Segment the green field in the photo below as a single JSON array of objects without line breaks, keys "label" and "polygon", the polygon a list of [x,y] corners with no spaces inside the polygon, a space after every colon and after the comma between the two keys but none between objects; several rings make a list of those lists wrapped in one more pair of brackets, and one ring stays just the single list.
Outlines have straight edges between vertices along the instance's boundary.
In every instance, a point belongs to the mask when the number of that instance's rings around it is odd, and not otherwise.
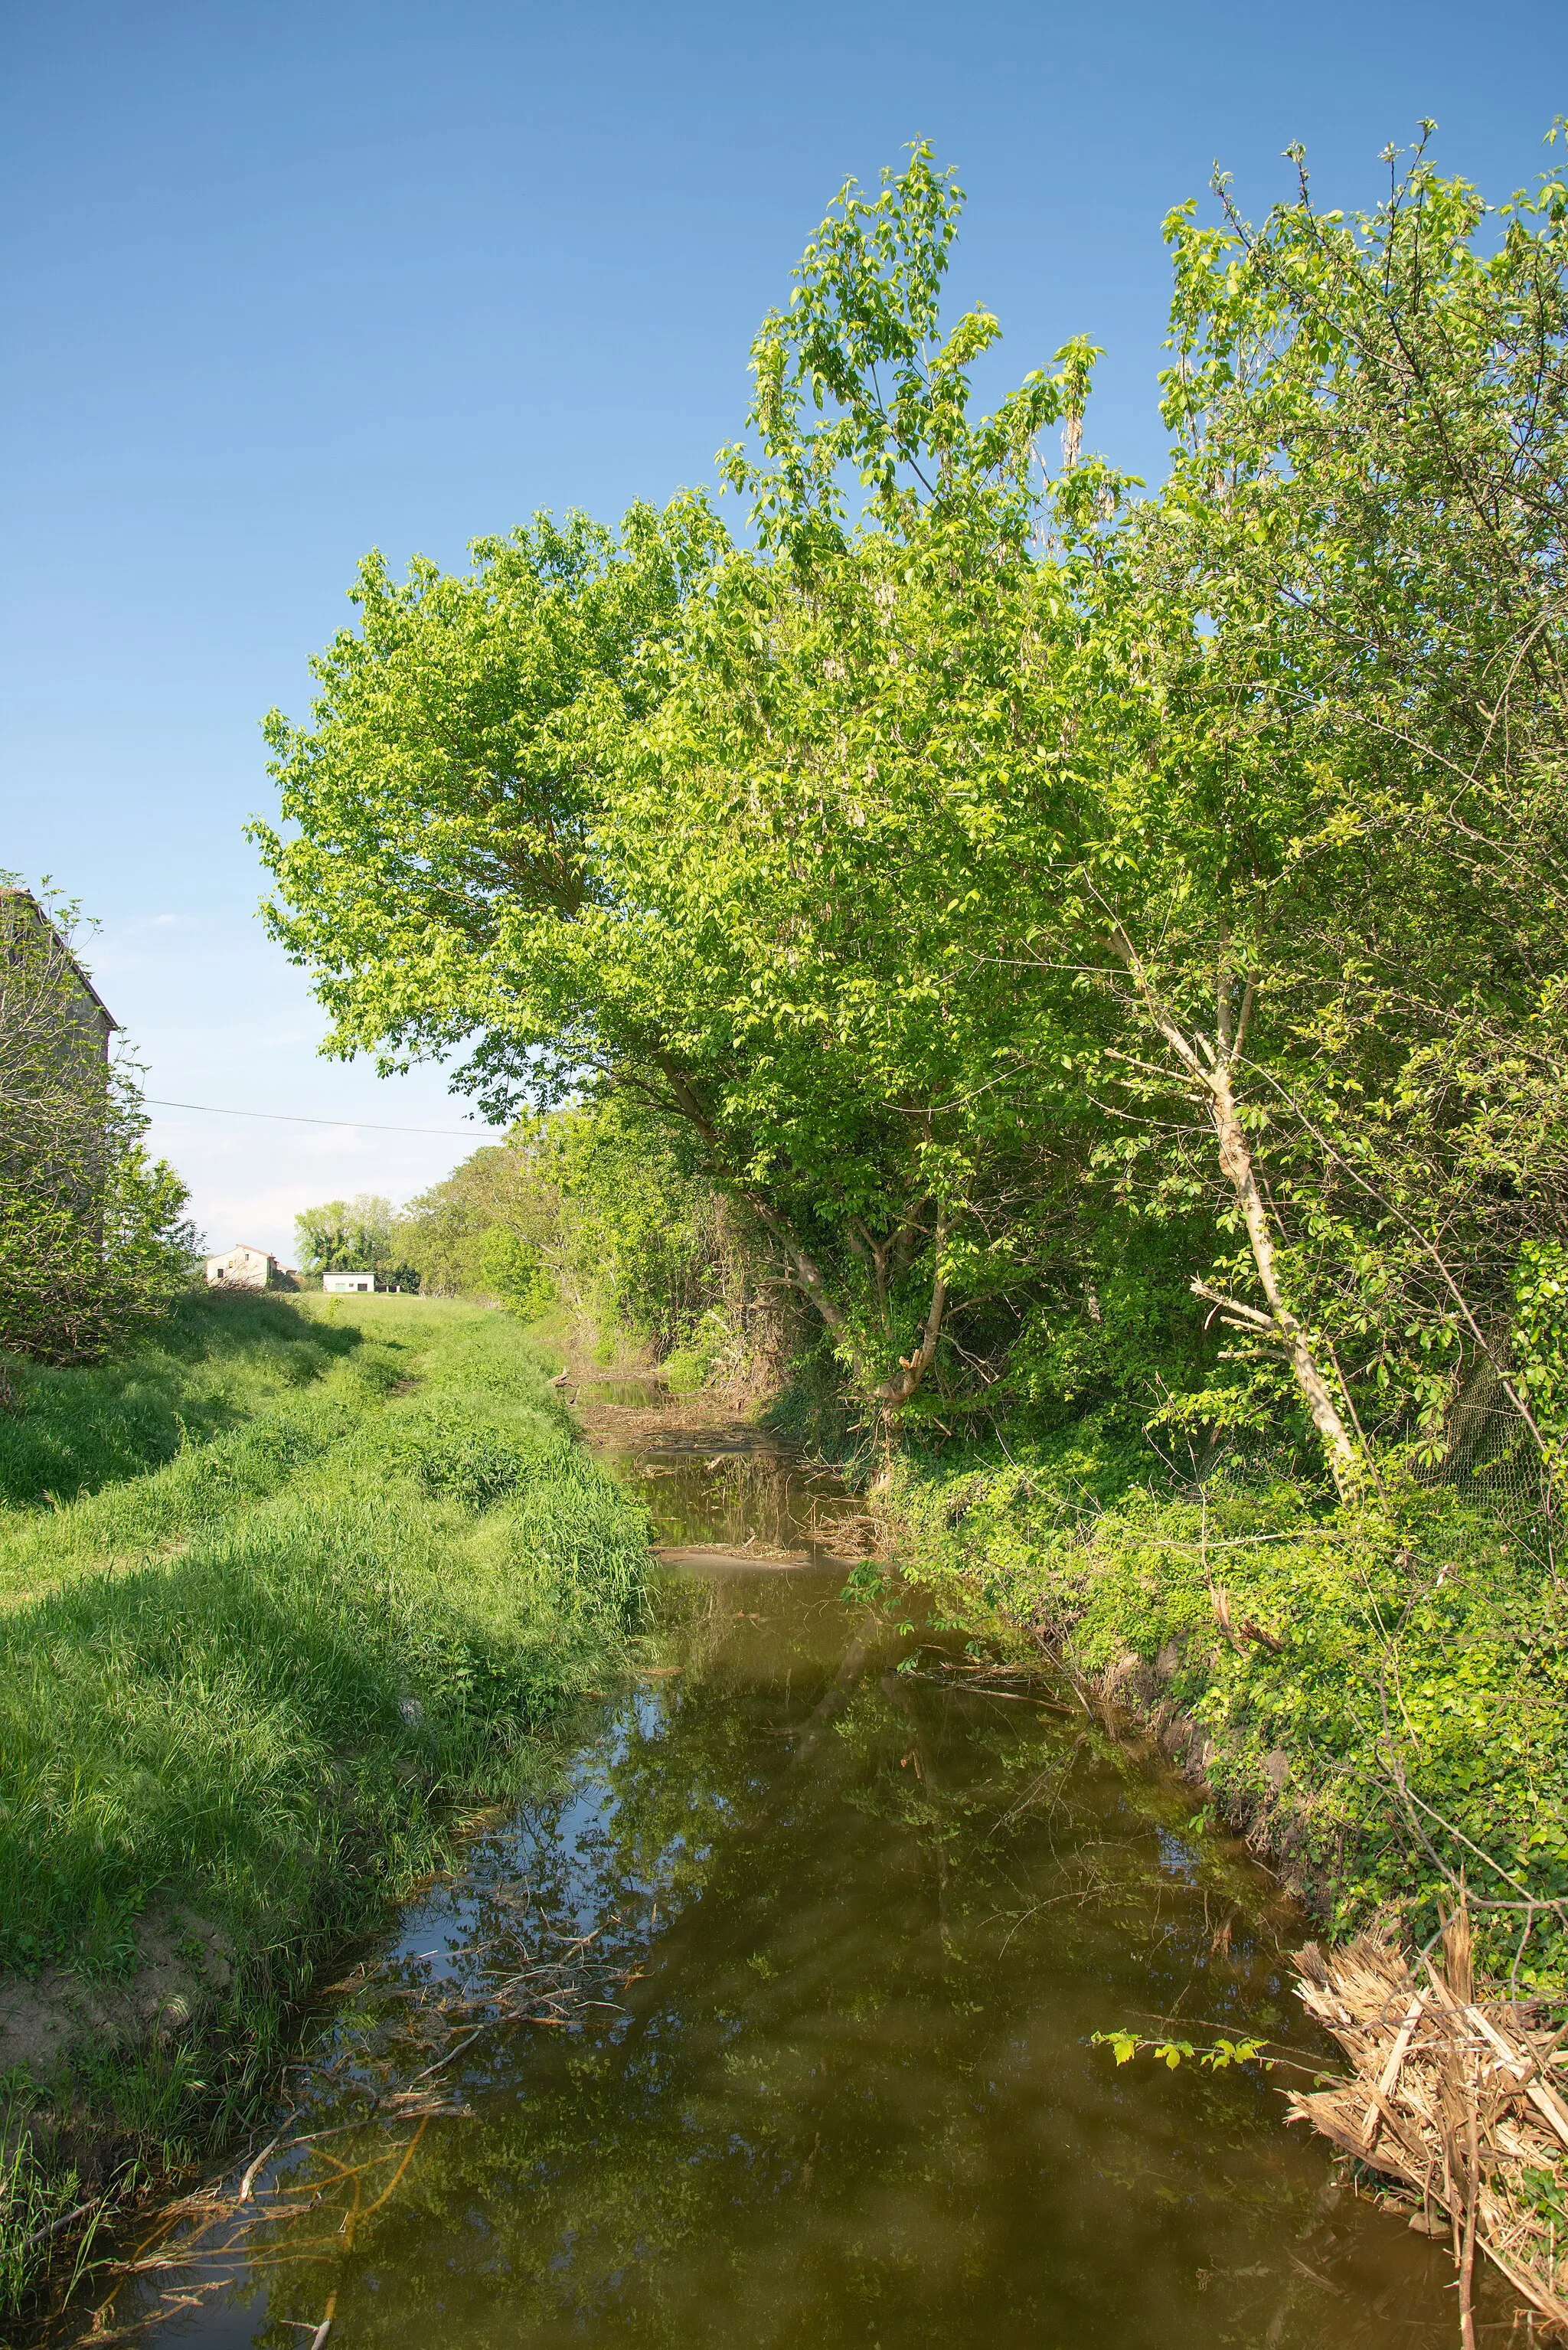
[{"label": "green field", "polygon": [[231,1297],[186,1299],[155,1342],[112,1366],[78,1371],[8,1366],[14,1402],[0,1420],[0,2070],[8,2097],[16,2189],[0,2205],[0,2283],[14,2301],[28,2281],[18,2244],[51,2209],[110,2180],[116,2166],[182,2157],[230,2129],[267,2071],[317,1962],[444,1856],[465,1809],[515,1784],[538,1751],[535,1735],[617,1660],[639,1607],[646,1551],[642,1514],[582,1451],[548,1383],[553,1364],[504,1315],[413,1297]]}]

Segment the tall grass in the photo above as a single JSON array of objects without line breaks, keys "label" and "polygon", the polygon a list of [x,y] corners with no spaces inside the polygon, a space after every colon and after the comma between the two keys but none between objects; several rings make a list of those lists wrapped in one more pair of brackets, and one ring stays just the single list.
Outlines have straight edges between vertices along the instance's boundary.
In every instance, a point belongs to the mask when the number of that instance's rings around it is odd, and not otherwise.
[{"label": "tall grass", "polygon": [[14,1359],[5,1365],[14,1406],[0,1414],[0,1508],[58,1503],[156,1469],[191,1447],[248,1423],[359,1348],[364,1333],[347,1322],[329,1323],[301,1312],[296,1303],[276,1295],[190,1295],[179,1299],[154,1338],[100,1367],[57,1368]]},{"label": "tall grass", "polygon": [[[224,1299],[207,1309],[217,1326],[116,1370],[56,1373],[27,1383],[7,1457],[12,1465],[68,1456],[78,1472],[77,1498],[54,1508],[37,1500],[0,1515],[0,1964],[26,1976],[63,1969],[93,1984],[134,1977],[149,1942],[227,1951],[222,1991],[196,1968],[189,2028],[159,2047],[80,2043],[49,2078],[36,2080],[35,2143],[70,2154],[59,2117],[87,2102],[105,2134],[185,2147],[265,2065],[316,1958],[440,1859],[463,1804],[502,1792],[525,1765],[533,1735],[613,1663],[638,1600],[647,1553],[643,1514],[574,1441],[540,1355],[504,1316],[430,1302],[369,1298],[293,1305]],[[144,1399],[130,1436],[104,1436],[115,1396]]]}]

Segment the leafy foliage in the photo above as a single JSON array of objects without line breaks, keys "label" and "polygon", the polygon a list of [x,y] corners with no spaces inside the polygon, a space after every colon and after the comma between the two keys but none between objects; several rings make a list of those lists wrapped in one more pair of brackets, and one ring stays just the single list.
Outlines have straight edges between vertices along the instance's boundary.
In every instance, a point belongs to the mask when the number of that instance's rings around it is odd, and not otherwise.
[{"label": "leafy foliage", "polygon": [[1091,2035],[1091,2045],[1109,2045],[1118,2067],[1130,2062],[1140,2053],[1148,2053],[1172,2071],[1185,2062],[1195,2062],[1205,2070],[1222,2071],[1235,2065],[1256,2064],[1267,2070],[1273,2061],[1262,2054],[1267,2043],[1258,2039],[1231,2039],[1221,2036],[1201,2049],[1187,2039],[1145,2037],[1121,2028],[1109,2032],[1097,2031]]},{"label": "leafy foliage", "polygon": [[871,197],[846,186],[755,339],[749,438],[722,453],[726,484],[751,503],[744,543],[700,499],[632,512],[618,536],[576,516],[477,544],[470,574],[361,572],[361,625],[323,656],[310,725],[268,722],[290,838],[262,826],[277,937],[313,971],[340,1050],[472,1049],[464,1080],[497,1110],[605,1102],[645,1142],[649,1189],[624,1173],[596,1245],[687,1312],[672,1238],[694,1194],[727,1201],[763,1272],[810,1310],[861,1430],[1047,1464],[1016,1489],[1028,1542],[997,1503],[990,1540],[1031,1553],[1018,1588],[1085,1649],[1155,1658],[1213,1608],[1207,1529],[1248,1537],[1249,1619],[1286,1645],[1227,1640],[1186,1691],[1246,1801],[1269,1754],[1303,1757],[1302,1852],[1355,1903],[1433,1890],[1463,1846],[1532,1888],[1521,1967],[1539,1958],[1559,1913],[1558,1576],[1568,1404],[1562,1289],[1568,1226],[1563,514],[1568,480],[1568,193],[1556,173],[1494,211],[1420,149],[1366,213],[1323,212],[1308,182],[1254,227],[1220,182],[1217,215],[1171,214],[1170,473],[1153,495],[1084,444],[1093,349],[1075,342],[983,412],[971,380],[1001,332],[986,311],[949,321],[940,298],[962,199],[922,148]]}]

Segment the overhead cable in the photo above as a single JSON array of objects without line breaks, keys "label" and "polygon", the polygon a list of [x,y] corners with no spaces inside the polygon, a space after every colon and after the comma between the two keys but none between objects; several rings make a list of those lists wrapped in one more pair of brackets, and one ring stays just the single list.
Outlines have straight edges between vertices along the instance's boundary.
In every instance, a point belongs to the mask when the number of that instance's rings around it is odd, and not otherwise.
[{"label": "overhead cable", "polygon": [[150,1106],[197,1111],[204,1113],[262,1119],[271,1122],[295,1122],[333,1127],[359,1127],[373,1131],[440,1136],[449,1139],[470,1139],[496,1131],[493,1128],[469,1127],[462,1129],[436,1129],[380,1124],[351,1117],[329,1118],[297,1114],[270,1113],[210,1105],[199,1105],[143,1096],[143,1101]]}]

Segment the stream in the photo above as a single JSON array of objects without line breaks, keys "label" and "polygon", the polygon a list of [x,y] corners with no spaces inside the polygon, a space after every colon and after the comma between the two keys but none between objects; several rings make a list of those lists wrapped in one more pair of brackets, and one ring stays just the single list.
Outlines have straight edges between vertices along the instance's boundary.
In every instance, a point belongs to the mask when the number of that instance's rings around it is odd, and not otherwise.
[{"label": "stream", "polygon": [[[1325,2147],[1282,2120],[1282,2072],[1168,2070],[1146,2054],[1121,2067],[1090,2035],[1111,2028],[1271,2036],[1327,2064],[1291,1996],[1283,1957],[1307,1929],[1241,1844],[1199,1824],[1198,1798],[1153,1752],[1118,1739],[1057,1685],[983,1669],[917,1603],[891,1617],[844,1597],[846,1496],[752,1430],[681,1426],[679,1405],[607,1387],[587,1419],[596,1440],[648,1503],[661,1544],[722,1546],[731,1557],[664,1571],[646,1669],[587,1706],[556,1770],[472,1832],[459,1873],[425,1889],[322,2001],[243,2207],[233,2201],[239,2168],[146,2225],[140,2257],[93,2336],[204,2350],[610,2345],[883,2350],[984,2343],[990,2350],[1447,2347],[1457,2331],[1448,2253],[1336,2182]],[[746,1550],[805,1553],[793,1570],[750,1564]],[[1480,2314],[1501,2335],[1513,2306],[1493,2292]]]}]

